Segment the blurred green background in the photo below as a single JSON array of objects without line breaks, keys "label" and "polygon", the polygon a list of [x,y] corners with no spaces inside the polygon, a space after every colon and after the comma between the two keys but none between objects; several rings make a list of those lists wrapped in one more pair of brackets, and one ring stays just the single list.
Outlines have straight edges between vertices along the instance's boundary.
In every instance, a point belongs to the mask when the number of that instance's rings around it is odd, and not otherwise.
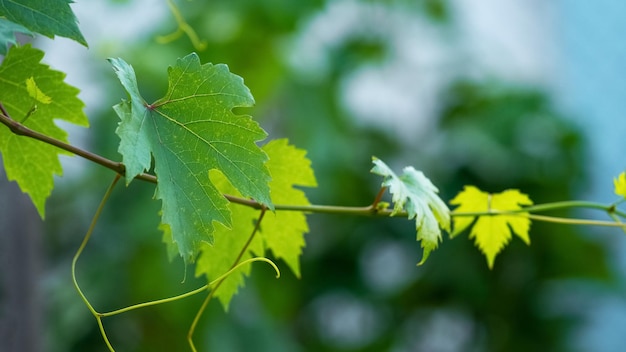
[{"label": "blurred green background", "polygon": [[[557,100],[551,80],[548,53],[533,54],[528,65],[515,53],[543,49],[542,44],[482,48],[492,55],[477,54],[475,38],[469,35],[468,12],[480,10],[469,1],[422,0],[352,1],[236,0],[175,2],[207,48],[199,53],[202,62],[227,63],[231,71],[243,77],[256,99],[256,107],[246,110],[275,138],[287,137],[293,144],[308,151],[320,187],[306,191],[312,204],[369,205],[378,191],[381,179],[369,173],[373,154],[398,170],[409,164],[421,170],[439,187],[442,198],[448,201],[468,183],[492,192],[518,187],[537,203],[571,199],[591,194],[590,169],[593,154],[584,128]],[[594,299],[622,296],[623,280],[603,237],[624,235],[616,231],[534,223],[529,248],[516,238],[497,258],[493,271],[465,234],[451,241],[448,236],[423,266],[415,267],[421,256],[412,222],[399,219],[364,218],[313,214],[308,217],[311,229],[302,259],[302,279],[297,280],[279,260],[283,275],[278,281],[268,266],[255,264],[252,275],[225,313],[216,300],[210,304],[194,336],[200,351],[570,351],[603,346],[604,334],[582,341],[579,334],[589,328]],[[71,130],[74,143],[118,161],[116,127],[119,120],[110,107],[126,96],[104,58],[121,57],[135,67],[143,96],[149,101],[161,98],[167,87],[167,66],[195,49],[187,37],[163,44],[154,39],[177,28],[165,1],[79,1],[73,6],[90,47],[89,51],[63,39],[40,41],[53,68],[68,71],[68,80],[81,89],[91,123],[89,131]],[[157,226],[160,204],[152,199],[154,185],[138,182],[116,189],[78,266],[78,278],[91,302],[102,311],[178,294],[203,285],[180,260],[169,263]],[[65,159],[66,171],[49,201],[38,249],[39,279],[36,286],[42,310],[38,348],[44,351],[106,351],[97,326],[71,285],[70,261],[113,174],[78,158]],[[138,310],[103,320],[109,337],[119,351],[187,351],[186,333],[204,297],[197,296],[178,302]],[[540,16],[541,9],[528,9],[527,17]],[[579,216],[588,214],[562,212],[553,215]],[[494,51],[499,65],[490,65]],[[506,13],[512,19],[525,13]],[[608,343],[603,351],[619,346]],[[603,183],[610,190],[610,178]]]}]

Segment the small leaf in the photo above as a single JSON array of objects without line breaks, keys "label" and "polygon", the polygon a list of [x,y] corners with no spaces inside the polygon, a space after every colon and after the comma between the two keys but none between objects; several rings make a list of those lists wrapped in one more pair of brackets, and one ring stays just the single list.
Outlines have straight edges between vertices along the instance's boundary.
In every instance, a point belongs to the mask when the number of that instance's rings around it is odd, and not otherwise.
[{"label": "small leaf", "polygon": [[417,240],[421,242],[421,246],[424,250],[422,259],[419,264],[423,264],[432,250],[436,249],[441,238],[441,229],[450,230],[450,220],[449,209],[437,194],[438,190],[426,176],[412,167],[405,167],[402,175],[398,176],[381,160],[373,157],[374,166],[370,172],[383,176],[382,187],[389,187],[394,205],[392,216],[404,210],[408,213],[408,219],[416,219]]},{"label": "small leaf", "polygon": [[35,81],[33,77],[31,77],[26,80],[26,88],[29,95],[37,101],[42,103],[45,104],[50,104],[52,101],[52,99],[40,90]]},{"label": "small leaf", "polygon": [[0,55],[6,55],[8,51],[9,46],[17,44],[15,33],[19,33],[33,37],[34,35],[31,31],[21,25],[10,21],[4,18],[0,18]]},{"label": "small leaf", "polygon": [[505,212],[510,211],[516,213],[508,214],[489,214],[473,216],[456,215],[453,220],[454,230],[450,237],[455,237],[471,225],[477,217],[469,237],[475,239],[475,243],[487,258],[489,269],[493,268],[496,255],[507,245],[511,238],[511,230],[527,244],[530,244],[529,232],[531,223],[527,212],[520,212],[522,205],[532,205],[533,203],[528,196],[514,189],[491,195],[481,191],[477,188],[472,186],[467,186],[449,203],[459,206],[455,209],[455,213],[470,213]]},{"label": "small leaf", "polygon": [[148,105],[140,95],[133,68],[121,59],[110,59],[111,64],[130,98],[114,107],[121,120],[116,132],[121,139],[119,149],[126,167],[127,184],[140,173],[148,170],[154,156],[154,170],[159,181],[155,197],[162,200],[162,222],[170,227],[172,238],[185,262],[193,262],[203,242],[213,243],[214,221],[231,227],[231,215],[228,202],[209,179],[209,170],[218,169],[244,197],[249,197],[272,208],[269,192],[269,172],[265,164],[268,156],[255,144],[266,137],[265,131],[248,116],[236,115],[232,112],[233,107],[251,107],[255,101],[241,78],[229,72],[226,65],[200,64],[197,54],[190,54],[168,69],[169,87],[165,97]]},{"label": "small leaf", "polygon": [[616,195],[626,198],[626,172],[622,172],[618,177],[618,178],[614,179],[614,191]]},{"label": "small leaf", "polygon": [[[77,97],[79,90],[64,82],[65,74],[51,69],[40,62],[44,55],[42,51],[27,45],[22,47],[12,46],[0,67],[0,100],[11,117],[34,130],[60,140],[67,141],[67,133],[56,125],[52,119],[61,119],[82,126],[88,126],[88,121],[83,111],[84,103]],[[9,180],[16,180],[22,191],[29,194],[41,217],[45,217],[45,202],[54,187],[54,175],[61,175],[63,171],[58,158],[58,154],[68,154],[53,146],[36,140],[16,135],[6,128],[0,126],[0,148]],[[37,102],[48,102],[38,105],[37,110],[33,109]]]},{"label": "small leaf", "polygon": [[40,33],[52,39],[56,35],[68,38],[74,40],[87,47],[87,44],[77,25],[77,21],[75,16],[69,5],[74,1],[68,0],[0,0],[0,16],[4,16],[9,20],[25,27],[31,31]]},{"label": "small leaf", "polygon": [[[303,235],[309,231],[305,216],[302,212],[278,211],[265,214],[258,233],[240,259],[242,261],[255,256],[263,256],[267,250],[271,250],[275,257],[283,259],[298,278],[300,275],[300,256],[305,243]],[[304,205],[309,203],[304,193],[295,186],[316,187],[316,181],[305,151],[289,145],[286,139],[269,141],[263,148],[270,158],[267,165],[273,177],[270,185],[273,203]],[[233,218],[237,219],[231,229],[220,226],[215,228],[215,245],[203,244],[201,254],[197,262],[196,275],[206,275],[209,282],[229,270],[240,253],[253,230],[260,211],[244,206],[232,205]],[[245,276],[249,274],[251,268],[247,266],[228,276],[215,294],[227,311],[231,299],[244,284]],[[211,179],[221,192],[235,195],[239,195],[221,174],[212,172]]]}]

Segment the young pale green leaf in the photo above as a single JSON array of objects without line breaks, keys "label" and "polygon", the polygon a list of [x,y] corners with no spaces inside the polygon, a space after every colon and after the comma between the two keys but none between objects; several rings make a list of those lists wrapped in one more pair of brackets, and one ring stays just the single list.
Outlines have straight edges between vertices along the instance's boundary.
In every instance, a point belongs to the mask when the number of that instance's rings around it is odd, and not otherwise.
[{"label": "young pale green leaf", "polygon": [[[88,121],[83,111],[84,103],[77,97],[79,90],[64,82],[65,74],[51,69],[40,62],[44,55],[42,51],[27,45],[22,47],[12,46],[0,67],[0,101],[6,109],[11,118],[21,122],[31,129],[63,141],[67,141],[67,133],[53,123],[53,119],[61,119],[82,126],[88,126]],[[8,128],[0,127],[0,148],[9,180],[16,180],[23,192],[28,193],[42,218],[45,216],[45,202],[54,187],[54,175],[61,175],[63,171],[57,155],[64,152],[57,148],[42,142],[13,134]]]},{"label": "young pale green leaf", "polygon": [[[300,268],[299,259],[305,243],[303,235],[309,231],[305,214],[298,212],[281,211],[266,213],[260,225],[260,229],[239,261],[249,259],[254,255],[260,256],[270,249],[276,258],[282,258],[296,275],[300,278]],[[267,164],[273,177],[270,185],[273,202],[277,203],[297,205],[308,205],[309,203],[304,193],[295,186],[316,187],[316,180],[305,152],[288,144],[286,139],[270,141],[263,148],[270,158]],[[232,230],[221,226],[216,229],[214,246],[204,244],[196,268],[196,275],[206,275],[209,282],[230,269],[252,232],[259,215],[259,211],[246,207],[236,205],[232,207],[234,222]],[[226,310],[232,298],[243,285],[245,276],[249,274],[250,268],[245,266],[229,276],[215,293]],[[238,192],[220,175],[212,175],[212,179],[221,192],[232,194]]]},{"label": "young pale green leaf", "polygon": [[162,200],[162,222],[170,227],[173,239],[186,263],[193,261],[199,251],[202,242],[213,242],[214,221],[231,226],[229,203],[211,182],[208,175],[210,169],[219,170],[244,197],[249,197],[272,208],[268,183],[270,179],[269,172],[266,167],[267,155],[255,144],[266,137],[265,131],[248,116],[236,115],[232,112],[233,107],[251,107],[255,101],[241,78],[229,72],[226,65],[200,64],[197,54],[190,54],[168,69],[169,87],[165,97],[151,104],[147,104],[140,95],[134,71],[130,65],[120,59],[109,59],[116,73],[129,95],[131,101],[125,101],[114,108],[122,120],[116,132],[121,139],[119,150],[126,168],[127,183],[140,173],[149,169],[152,155],[158,183],[156,197]]},{"label": "young pale green leaf", "polygon": [[[213,281],[232,268],[235,261],[239,256],[239,262],[252,258],[253,254],[263,255],[264,251],[262,239],[257,232],[245,251],[243,250],[254,229],[254,225],[259,217],[259,211],[245,206],[233,206],[232,211],[235,220],[230,228],[218,224],[215,228],[213,244],[201,243],[200,254],[196,263],[196,276],[205,275],[208,282]],[[243,266],[229,275],[214,293],[214,297],[220,301],[226,312],[232,298],[245,283],[245,277],[250,274],[251,266]],[[223,175],[213,170],[211,174],[211,179],[218,188],[224,193],[229,192],[234,195],[239,194]]]},{"label": "young pale green leaf", "polygon": [[[316,187],[317,183],[310,161],[306,156],[306,151],[290,146],[286,138],[269,142],[263,148],[270,158],[267,165],[272,175],[270,186],[273,202],[279,204],[306,205],[310,204],[304,192],[296,187]],[[304,236],[309,230],[305,214],[301,212],[284,211],[265,215],[261,232],[266,248],[271,250],[275,257],[284,260],[297,277],[300,277],[300,257],[305,243]]]},{"label": "young pale green leaf", "polygon": [[168,224],[160,223],[157,228],[162,231],[163,235],[162,236],[162,241],[165,245],[168,258],[171,261],[180,256],[178,248],[176,244],[173,240],[171,229]]},{"label": "young pale green leaf", "polygon": [[52,39],[56,35],[68,38],[74,40],[87,47],[87,43],[77,25],[77,21],[75,16],[69,5],[74,1],[68,0],[0,0],[0,15],[13,22],[27,28],[31,31],[40,33]]},{"label": "young pale green leaf", "polygon": [[626,172],[622,172],[618,177],[618,178],[614,179],[614,191],[616,195],[626,198]]},{"label": "young pale green leaf", "polygon": [[426,176],[412,167],[405,167],[402,175],[398,176],[381,160],[373,157],[374,166],[370,172],[383,176],[382,187],[388,187],[391,194],[394,205],[392,216],[404,210],[407,212],[409,220],[415,218],[416,222],[417,238],[423,249],[423,257],[419,264],[423,264],[432,250],[436,249],[441,238],[441,232],[440,228],[449,231],[450,225],[449,209],[437,194],[438,190]]},{"label": "young pale green leaf", "polygon": [[26,80],[26,88],[29,95],[37,102],[44,104],[50,104],[52,101],[52,99],[44,93],[39,88],[33,77],[31,77]]},{"label": "young pale green leaf", "polygon": [[489,194],[481,191],[477,188],[472,186],[466,186],[450,203],[458,206],[454,213],[515,212],[508,214],[489,214],[474,216],[465,216],[459,215],[454,217],[453,221],[454,229],[450,237],[455,237],[471,225],[477,219],[470,233],[470,238],[475,238],[475,243],[487,258],[489,269],[493,268],[496,255],[504,248],[511,238],[511,230],[527,244],[530,244],[529,232],[531,223],[527,212],[520,212],[522,205],[532,205],[533,203],[528,196],[514,189],[495,194]]},{"label": "young pale green leaf", "polygon": [[19,33],[33,37],[34,35],[32,32],[26,28],[20,25],[10,21],[4,18],[0,18],[0,55],[6,55],[8,51],[9,45],[15,45],[17,42],[15,35],[15,33]]}]

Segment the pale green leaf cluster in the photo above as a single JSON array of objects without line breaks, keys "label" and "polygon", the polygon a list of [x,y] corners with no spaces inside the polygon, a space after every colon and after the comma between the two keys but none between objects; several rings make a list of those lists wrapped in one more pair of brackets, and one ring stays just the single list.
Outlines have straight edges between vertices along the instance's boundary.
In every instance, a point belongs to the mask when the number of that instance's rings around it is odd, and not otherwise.
[{"label": "pale green leaf cluster", "polygon": [[[245,246],[253,231],[260,212],[249,207],[233,204],[232,208],[233,218],[237,219],[230,228],[216,225],[214,246],[203,244],[200,256],[196,266],[196,275],[206,275],[209,283],[231,268],[243,249],[239,262],[255,256],[263,256],[269,249],[275,257],[283,259],[296,276],[300,277],[300,267],[299,258],[305,245],[304,234],[309,231],[304,213],[284,211],[266,213],[260,225],[260,229],[246,249]],[[279,204],[310,205],[304,192],[296,187],[316,187],[316,181],[309,160],[305,157],[306,152],[289,145],[286,139],[270,141],[263,148],[270,158],[267,165],[272,175],[270,186],[273,203]],[[226,310],[233,296],[244,283],[245,276],[249,274],[250,267],[246,266],[227,277],[215,294]],[[220,173],[212,173],[211,178],[221,192],[238,195],[236,190]]]},{"label": "pale green leaf cluster", "polygon": [[[454,229],[450,237],[455,237],[474,223],[469,237],[475,239],[475,243],[486,257],[489,268],[493,268],[495,257],[508,243],[511,239],[513,232],[527,244],[530,244],[529,232],[531,223],[527,212],[523,212],[521,206],[533,205],[532,200],[526,195],[514,189],[506,190],[497,194],[491,194],[484,192],[473,186],[466,186],[450,203],[458,206],[455,210],[456,215],[453,221]],[[465,216],[461,213],[486,213],[483,215]],[[497,214],[499,212],[505,212],[505,214]],[[496,214],[487,214],[494,211]]]},{"label": "pale green leaf cluster", "polygon": [[437,194],[438,190],[424,174],[410,166],[404,168],[403,173],[398,177],[381,159],[373,158],[374,166],[370,172],[383,176],[382,186],[389,188],[394,205],[392,216],[402,211],[406,211],[409,219],[416,219],[417,240],[421,242],[423,250],[423,257],[419,264],[423,264],[432,250],[436,249],[441,239],[441,229],[449,231],[450,227],[450,213],[447,207]]},{"label": "pale green leaf cluster", "polygon": [[248,116],[234,115],[232,108],[253,106],[254,99],[240,77],[229,72],[226,65],[201,64],[196,53],[180,59],[168,69],[169,87],[164,97],[151,104],[146,103],[139,91],[133,68],[121,59],[110,59],[111,64],[131,99],[114,107],[121,120],[116,132],[121,139],[119,149],[126,167],[126,179],[128,183],[139,174],[150,169],[152,156],[155,161],[154,170],[159,181],[155,197],[162,200],[162,222],[168,225],[179,252],[186,262],[193,262],[199,251],[202,243],[213,243],[214,221],[231,227],[231,214],[227,201],[209,178],[209,170],[219,170],[242,196],[252,198],[272,209],[268,184],[270,177],[265,163],[269,157],[255,144],[266,137],[265,131]]},{"label": "pale green leaf cluster", "polygon": [[14,31],[32,35],[32,32],[36,32],[46,36],[52,38],[56,35],[74,40],[87,47],[87,43],[77,25],[77,20],[69,5],[74,1],[68,0],[0,0],[0,16],[7,19],[0,21],[0,48],[6,48],[7,44],[16,42],[13,36]]},{"label": "pale green leaf cluster", "polygon": [[[84,103],[77,97],[79,90],[63,82],[66,74],[50,69],[47,65],[40,63],[45,53],[28,45],[22,47],[12,46],[0,67],[0,101],[7,111],[11,118],[36,131],[62,141],[67,141],[67,133],[56,125],[52,119],[61,119],[82,126],[88,126],[88,121],[83,111]],[[54,146],[32,139],[13,134],[8,128],[0,126],[0,148],[8,178],[17,182],[24,193],[28,193],[42,218],[45,214],[45,202],[54,187],[54,175],[61,175],[63,171],[58,157],[60,153],[67,154]]]}]

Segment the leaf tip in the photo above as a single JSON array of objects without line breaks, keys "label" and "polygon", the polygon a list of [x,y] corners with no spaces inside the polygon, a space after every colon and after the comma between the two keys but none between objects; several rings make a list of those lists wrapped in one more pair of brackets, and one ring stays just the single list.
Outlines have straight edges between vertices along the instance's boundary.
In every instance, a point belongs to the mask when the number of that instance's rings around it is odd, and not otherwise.
[{"label": "leaf tip", "polygon": [[427,251],[425,250],[422,258],[421,261],[416,264],[416,266],[421,266],[425,263],[428,258],[430,254],[430,251]]},{"label": "leaf tip", "polygon": [[426,261],[429,257],[432,251],[437,248],[437,243],[430,243],[432,242],[426,243],[422,241],[423,254],[422,257],[421,261],[416,265],[418,266],[422,266]]},{"label": "leaf tip", "polygon": [[494,265],[495,261],[495,255],[487,255],[486,257],[489,270],[493,270]]}]

